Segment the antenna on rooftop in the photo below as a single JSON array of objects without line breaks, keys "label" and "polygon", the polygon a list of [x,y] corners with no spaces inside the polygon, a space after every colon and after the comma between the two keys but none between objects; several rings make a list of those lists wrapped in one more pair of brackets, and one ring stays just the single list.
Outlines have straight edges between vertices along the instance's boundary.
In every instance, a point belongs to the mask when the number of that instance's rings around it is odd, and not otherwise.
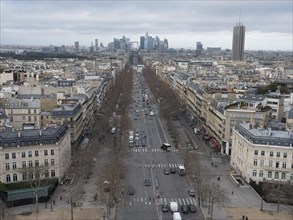
[{"label": "antenna on rooftop", "polygon": [[240,27],[241,22],[240,24],[241,16],[241,8],[239,11],[239,19],[238,24]]}]

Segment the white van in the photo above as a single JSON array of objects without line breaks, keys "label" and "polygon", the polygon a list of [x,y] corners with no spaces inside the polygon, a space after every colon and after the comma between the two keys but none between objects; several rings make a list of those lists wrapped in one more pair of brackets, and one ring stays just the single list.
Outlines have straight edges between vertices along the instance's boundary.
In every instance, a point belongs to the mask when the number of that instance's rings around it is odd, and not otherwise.
[{"label": "white van", "polygon": [[179,212],[174,212],[172,216],[173,218],[173,220],[182,220],[181,216]]},{"label": "white van", "polygon": [[172,213],[173,212],[178,212],[178,203],[176,202],[170,202],[169,206]]}]

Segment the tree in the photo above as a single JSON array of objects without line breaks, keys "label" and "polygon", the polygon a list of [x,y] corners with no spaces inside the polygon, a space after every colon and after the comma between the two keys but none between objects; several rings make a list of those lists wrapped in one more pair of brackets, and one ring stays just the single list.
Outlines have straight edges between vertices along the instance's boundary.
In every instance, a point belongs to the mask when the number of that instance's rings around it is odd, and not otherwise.
[{"label": "tree", "polygon": [[211,219],[213,219],[213,209],[215,204],[222,205],[222,206],[228,203],[229,202],[229,198],[227,192],[220,187],[220,185],[214,183],[214,182],[210,182],[207,184],[206,193],[208,193],[209,205],[209,211],[211,215]]},{"label": "tree", "polygon": [[42,187],[49,184],[48,183],[49,171],[47,166],[39,166],[38,162],[37,164],[36,162],[35,166],[31,166],[24,168],[22,168],[18,171],[23,174],[24,179],[27,179],[31,188],[33,192],[35,197],[36,207],[36,213],[40,212],[39,211],[38,203],[39,197],[39,192],[41,188]]}]

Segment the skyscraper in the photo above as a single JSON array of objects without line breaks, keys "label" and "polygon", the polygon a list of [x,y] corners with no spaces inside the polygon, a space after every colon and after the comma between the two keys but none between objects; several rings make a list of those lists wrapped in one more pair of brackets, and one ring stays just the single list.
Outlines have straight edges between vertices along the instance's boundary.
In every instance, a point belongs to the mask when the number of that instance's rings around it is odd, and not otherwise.
[{"label": "skyscraper", "polygon": [[142,49],[143,51],[144,47],[145,37],[143,36],[141,36],[140,39],[140,49]]},{"label": "skyscraper", "polygon": [[77,40],[75,43],[75,53],[79,53],[79,42]]},{"label": "skyscraper", "polygon": [[98,51],[99,50],[98,39],[95,39],[95,51]]},{"label": "skyscraper", "polygon": [[203,50],[203,46],[201,42],[196,42],[196,53],[197,55],[201,55],[201,54]]},{"label": "skyscraper", "polygon": [[237,23],[233,30],[233,37],[232,54],[232,60],[243,60],[244,56],[243,57],[244,52],[245,34],[245,25],[244,27],[241,23]]}]

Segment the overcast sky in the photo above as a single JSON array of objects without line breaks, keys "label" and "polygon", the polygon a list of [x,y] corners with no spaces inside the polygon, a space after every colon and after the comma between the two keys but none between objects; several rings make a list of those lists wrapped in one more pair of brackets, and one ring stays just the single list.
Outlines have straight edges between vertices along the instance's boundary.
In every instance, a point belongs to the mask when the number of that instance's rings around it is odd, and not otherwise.
[{"label": "overcast sky", "polygon": [[89,1],[69,0],[65,1],[59,0],[33,0],[29,1],[23,0],[0,0],[1,16],[0,20],[1,24],[1,44],[49,45],[73,45],[75,41],[79,41],[81,45],[90,45],[96,38],[106,46],[114,38],[120,38],[124,35],[132,41],[139,41],[139,36],[144,35],[147,31],[151,37],[159,36],[162,40],[167,37],[170,47],[177,48],[189,48],[194,49],[197,41],[202,42],[204,47],[219,47],[232,49],[232,36],[233,26],[240,20],[246,28],[245,43],[245,50],[292,50],[293,33],[292,26],[293,6],[291,0],[264,0],[258,1],[254,0],[204,1],[196,0],[184,1],[180,0],[146,1],[128,1],[124,0],[108,1],[93,0]]}]

